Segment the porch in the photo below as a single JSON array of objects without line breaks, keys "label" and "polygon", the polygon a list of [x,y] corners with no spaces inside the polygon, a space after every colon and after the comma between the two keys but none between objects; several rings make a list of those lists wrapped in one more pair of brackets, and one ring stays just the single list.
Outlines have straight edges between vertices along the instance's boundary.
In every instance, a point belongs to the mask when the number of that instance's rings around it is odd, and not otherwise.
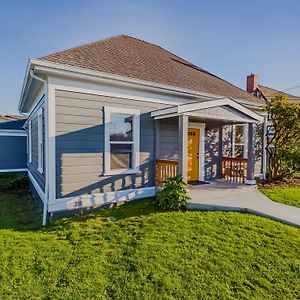
[{"label": "porch", "polygon": [[[156,182],[159,186],[163,180],[176,175],[182,175],[185,181],[196,185],[211,179],[220,179],[241,184],[245,183],[250,184],[254,184],[254,175],[255,151],[254,147],[255,139],[255,124],[263,121],[261,116],[230,99],[219,99],[221,100],[208,101],[182,105],[152,112],[151,115],[155,120],[156,124],[155,141],[156,165]],[[224,128],[229,126],[233,128],[236,126],[242,126],[243,130],[243,140],[242,151],[237,155],[236,150],[239,145],[236,145],[234,136],[230,132],[225,134]],[[214,132],[213,136],[210,132]]]}]

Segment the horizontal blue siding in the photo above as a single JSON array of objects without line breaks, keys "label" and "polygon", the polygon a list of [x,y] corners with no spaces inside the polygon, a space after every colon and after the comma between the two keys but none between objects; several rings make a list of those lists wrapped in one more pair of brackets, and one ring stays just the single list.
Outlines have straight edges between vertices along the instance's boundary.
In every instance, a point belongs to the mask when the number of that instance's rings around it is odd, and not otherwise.
[{"label": "horizontal blue siding", "polygon": [[27,143],[26,136],[0,136],[0,170],[19,169],[23,169],[27,168]]}]

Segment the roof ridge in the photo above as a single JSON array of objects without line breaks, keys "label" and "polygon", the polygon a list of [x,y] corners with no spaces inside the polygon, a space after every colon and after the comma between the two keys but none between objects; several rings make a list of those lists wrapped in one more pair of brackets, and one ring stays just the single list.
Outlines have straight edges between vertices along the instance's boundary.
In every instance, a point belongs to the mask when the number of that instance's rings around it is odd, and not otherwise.
[{"label": "roof ridge", "polygon": [[184,63],[190,67],[194,67],[193,68],[224,81],[226,81],[225,80],[214,74],[202,68],[187,60],[183,58],[163,47],[159,45],[146,41],[142,39],[138,38],[125,34],[120,34],[100,40],[84,44],[74,47],[69,48],[65,50],[55,52],[39,58],[37,59],[42,59],[51,56],[64,53],[78,49],[82,47],[85,47],[100,43],[117,38],[122,37],[128,38],[137,41],[159,48],[164,51],[177,58],[180,63]]},{"label": "roof ridge", "polygon": [[59,53],[64,53],[70,51],[71,51],[84,47],[89,46],[100,43],[105,41],[114,39],[119,37],[126,36],[125,34],[119,34],[114,36],[113,36],[99,40],[92,42],[90,42],[73,47],[63,50],[59,50],[55,52],[49,54],[38,58],[38,59],[42,59],[47,57],[55,55]]},{"label": "roof ridge", "polygon": [[[237,99],[245,99],[260,102],[258,99],[249,94],[241,88],[210,72],[181,57],[159,45],[125,34],[120,34],[108,38],[84,44],[71,48],[44,56],[38,59],[57,63],[69,65],[77,67],[130,77],[138,79],[181,87],[189,89],[231,97]],[[140,55],[137,60],[134,55]]]}]

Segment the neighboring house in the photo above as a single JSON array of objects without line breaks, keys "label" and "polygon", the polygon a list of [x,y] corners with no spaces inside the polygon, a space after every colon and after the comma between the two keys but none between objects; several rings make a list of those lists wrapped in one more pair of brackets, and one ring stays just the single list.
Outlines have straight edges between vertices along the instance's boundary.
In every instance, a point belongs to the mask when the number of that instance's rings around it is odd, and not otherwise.
[{"label": "neighboring house", "polygon": [[[44,224],[49,215],[68,210],[100,206],[111,202],[149,197],[155,195],[156,179],[180,173],[185,180],[195,183],[220,178],[233,179],[248,183],[254,183],[255,167],[255,130],[263,120],[264,101],[253,96],[239,88],[156,45],[125,35],[121,35],[112,38],[74,48],[29,61],[20,100],[19,111],[28,115],[26,126],[29,140],[28,171],[32,192],[44,203]],[[237,125],[237,136],[233,138],[229,129]],[[262,132],[257,139],[262,143]],[[262,151],[258,150],[258,156],[262,156]]]},{"label": "neighboring house", "polygon": [[[246,86],[247,92],[256,97],[264,101],[269,101],[274,97],[280,95],[287,97],[289,101],[293,103],[300,104],[300,97],[283,92],[275,89],[264,86],[259,84],[259,78],[257,74],[255,74],[251,73],[251,74],[247,76],[247,84]],[[272,139],[273,135],[274,135],[273,128],[271,122],[267,117],[267,115],[264,115],[266,119],[264,123],[266,128],[264,129],[267,133],[267,139]],[[267,155],[266,151],[263,151],[263,156]],[[264,161],[268,161],[267,157]],[[272,147],[272,145],[269,146]]]},{"label": "neighboring house", "polygon": [[280,95],[286,96],[289,100],[291,102],[300,104],[300,97],[298,96],[293,95],[274,89],[264,86],[259,84],[259,79],[258,75],[252,73],[252,74],[248,75],[247,78],[247,92],[253,95],[254,96],[266,101],[266,100],[270,100],[274,97]]},{"label": "neighboring house", "polygon": [[1,116],[0,114],[0,172],[12,172],[27,171],[27,134],[23,127],[25,120],[22,116],[7,115]]}]

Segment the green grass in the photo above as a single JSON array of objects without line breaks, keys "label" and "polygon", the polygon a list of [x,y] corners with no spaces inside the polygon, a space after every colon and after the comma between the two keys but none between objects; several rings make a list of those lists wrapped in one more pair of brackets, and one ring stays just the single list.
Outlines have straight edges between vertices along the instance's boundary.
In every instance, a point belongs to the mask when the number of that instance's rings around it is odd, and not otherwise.
[{"label": "green grass", "polygon": [[[300,233],[298,229],[270,220],[246,214],[213,212],[161,212],[155,208],[151,199],[95,212],[90,216],[63,218],[55,221],[44,228],[40,227],[41,217],[33,200],[26,193],[0,192],[0,299],[200,299],[300,299],[300,261],[299,257]],[[286,195],[289,199],[296,193],[290,189],[273,189],[274,194]],[[8,175],[0,177],[2,183],[12,178]],[[107,217],[114,217],[114,221],[108,221]]]},{"label": "green grass", "polygon": [[[8,194],[1,194],[0,203],[0,236],[0,299],[300,299],[300,262],[299,258],[300,238],[299,229],[260,217],[237,213],[205,212],[161,212],[154,208],[152,199],[94,212],[92,216],[64,218],[55,221],[43,229],[37,230],[37,222],[40,217],[31,199],[24,195]],[[108,221],[106,217],[114,217],[116,221]]]},{"label": "green grass", "polygon": [[6,183],[7,183],[11,180],[16,176],[16,173],[0,173],[0,190],[4,187]]},{"label": "green grass", "polygon": [[272,186],[274,187],[266,188],[262,188],[261,191],[267,196],[274,201],[293,206],[298,207],[300,208],[300,187],[284,186]]}]

